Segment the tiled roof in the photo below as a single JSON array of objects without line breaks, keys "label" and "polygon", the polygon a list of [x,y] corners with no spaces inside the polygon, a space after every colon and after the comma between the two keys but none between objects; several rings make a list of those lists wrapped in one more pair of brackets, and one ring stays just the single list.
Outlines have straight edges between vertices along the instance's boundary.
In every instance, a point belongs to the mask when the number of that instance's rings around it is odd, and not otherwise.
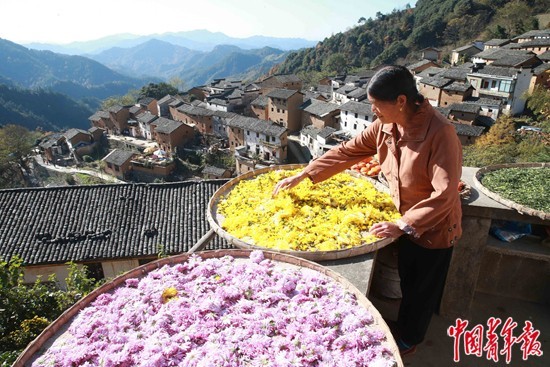
[{"label": "tiled roof", "polygon": [[159,118],[157,115],[152,114],[148,111],[145,112],[140,114],[136,116],[136,118],[139,122],[147,124],[153,123],[152,122]]},{"label": "tiled roof", "polygon": [[432,77],[440,73],[446,69],[439,67],[431,66],[416,74],[416,76],[423,78],[426,77]]},{"label": "tiled roof", "polygon": [[420,81],[421,84],[432,86],[439,88],[441,88],[451,83],[452,81],[448,79],[436,76],[434,77],[430,77],[422,78]]},{"label": "tiled roof", "polygon": [[413,70],[417,68],[421,67],[427,64],[432,64],[433,62],[433,61],[425,59],[423,59],[418,61],[417,61],[407,66],[407,67],[409,70]]},{"label": "tiled roof", "polygon": [[523,56],[529,55],[532,56],[535,54],[533,52],[525,50],[519,50],[503,48],[497,48],[495,49],[488,49],[481,52],[475,55],[476,58],[480,58],[488,60],[498,60],[504,58]]},{"label": "tiled roof", "polygon": [[142,109],[142,107],[141,106],[137,106],[135,105],[131,107],[130,106],[129,111],[131,114],[135,114],[141,111]]},{"label": "tiled roof", "polygon": [[297,76],[294,74],[282,74],[278,75],[273,75],[272,77],[278,80],[279,82],[284,83],[301,82],[301,79]]},{"label": "tiled roof", "polygon": [[300,92],[293,90],[279,88],[276,88],[269,92],[266,96],[272,98],[284,99],[285,100],[289,98],[295,94]]},{"label": "tiled roof", "polygon": [[485,46],[501,46],[510,42],[510,39],[492,39],[485,42],[484,43]]},{"label": "tiled roof", "polygon": [[481,68],[476,71],[471,72],[470,74],[476,74],[494,76],[501,76],[512,77],[518,74],[519,70],[514,68],[494,66],[489,65],[482,68]]},{"label": "tiled roof", "polygon": [[69,140],[76,136],[76,135],[81,134],[90,135],[90,132],[80,129],[74,128],[70,128],[72,129],[67,130],[63,135]]},{"label": "tiled roof", "polygon": [[111,163],[115,165],[120,166],[132,158],[135,154],[136,153],[131,151],[120,149],[114,149],[106,156],[105,156],[102,160],[108,163]]},{"label": "tiled roof", "polygon": [[517,55],[515,56],[506,56],[493,61],[491,65],[496,66],[511,67],[515,67],[524,63],[532,60],[536,64],[540,64],[541,62],[540,60],[536,60],[536,55]]},{"label": "tiled roof", "polygon": [[328,126],[326,126],[321,129],[320,130],[317,135],[326,139],[336,131],[337,130],[333,128]]},{"label": "tiled roof", "polygon": [[174,97],[169,94],[168,94],[156,102],[160,105],[165,104],[165,103],[168,104],[174,101],[175,99]]},{"label": "tiled roof", "polygon": [[124,109],[124,107],[120,105],[115,105],[113,106],[112,106],[108,108],[108,112],[117,113],[122,110]]},{"label": "tiled roof", "polygon": [[346,95],[351,98],[355,98],[359,100],[366,99],[367,97],[367,92],[366,88],[365,88],[360,87],[354,90],[353,90]]},{"label": "tiled roof", "polygon": [[466,83],[454,81],[450,84],[443,87],[443,90],[449,91],[462,92],[466,92],[468,89],[473,88],[470,83]]},{"label": "tiled roof", "polygon": [[469,136],[471,136],[476,137],[481,135],[485,129],[484,127],[480,126],[469,125],[465,124],[461,124],[453,123],[453,125],[454,125],[458,135]]},{"label": "tiled roof", "polygon": [[544,38],[540,39],[532,39],[532,40],[519,43],[516,43],[511,46],[512,49],[522,49],[532,47],[546,47],[550,46],[550,38]]},{"label": "tiled roof", "polygon": [[226,168],[222,168],[209,165],[206,165],[203,170],[202,173],[205,174],[209,174],[222,177],[221,176],[228,170]]},{"label": "tiled roof", "polygon": [[542,53],[543,54],[538,55],[538,58],[545,62],[549,62],[550,60],[550,50],[548,50]]},{"label": "tiled roof", "polygon": [[261,96],[259,96],[251,102],[251,105],[259,107],[263,107],[263,108],[267,107],[269,99],[267,96],[259,95]]},{"label": "tiled roof", "polygon": [[154,124],[158,127],[155,128],[155,132],[166,134],[170,134],[171,133],[184,124],[181,122],[169,119],[162,117],[161,117],[156,120],[155,120]]},{"label": "tiled roof", "polygon": [[320,129],[312,125],[309,125],[302,128],[303,129],[299,132],[303,135],[312,137],[314,140],[317,136],[317,135],[320,131]]},{"label": "tiled roof", "polygon": [[[97,261],[105,259],[121,259],[157,256],[160,244],[168,255],[187,252],[210,228],[206,217],[208,202],[217,189],[228,180],[205,180],[160,184],[128,184],[73,186],[49,188],[33,188],[0,190],[0,258],[7,260],[16,255],[21,256],[27,265],[64,263],[71,261]],[[207,249],[231,248],[229,244],[215,235]]]},{"label": "tiled roof", "polygon": [[64,138],[63,134],[59,133],[53,133],[53,134],[46,136],[39,144],[39,146],[45,149],[51,148],[52,147],[58,145],[61,140],[65,140],[67,138]]},{"label": "tiled roof", "polygon": [[217,98],[214,98],[208,101],[209,104],[213,104],[223,106],[227,106],[228,104],[229,103],[225,100]]},{"label": "tiled roof", "polygon": [[370,103],[351,101],[349,101],[340,106],[341,111],[347,111],[353,113],[357,113],[361,115],[368,116],[374,116],[373,112],[372,111],[372,106]]},{"label": "tiled roof", "polygon": [[300,107],[302,110],[316,116],[323,117],[332,112],[339,110],[340,106],[336,104],[317,100],[313,99],[309,99],[309,100],[302,104]]},{"label": "tiled roof", "polygon": [[278,125],[271,121],[248,117],[240,115],[236,115],[235,117],[227,121],[227,126],[232,127],[236,127],[245,130],[262,133],[268,136],[272,136],[277,137],[281,136],[286,131],[285,127]]},{"label": "tiled roof", "polygon": [[467,75],[471,72],[470,68],[464,65],[463,65],[459,67],[453,67],[442,70],[439,74],[438,72],[437,76],[440,77],[459,81],[466,81],[467,79]]},{"label": "tiled roof", "polygon": [[351,85],[343,85],[343,86],[339,88],[334,92],[341,94],[346,95],[351,92],[358,88],[358,87]]},{"label": "tiled roof", "polygon": [[184,104],[178,107],[177,106],[177,110],[188,115],[195,116],[212,116],[213,111],[206,108],[193,106],[191,105]]},{"label": "tiled roof", "polygon": [[[550,69],[550,63],[547,62],[540,65],[533,69],[533,74],[535,75],[539,75],[544,72]],[[550,58],[550,53],[549,56]]]},{"label": "tiled roof", "polygon": [[544,29],[542,30],[531,30],[524,33],[514,38],[515,39],[529,38],[542,37],[550,37],[550,29]]},{"label": "tiled roof", "polygon": [[89,120],[94,121],[98,121],[102,119],[106,119],[110,118],[109,112],[100,110],[100,111],[95,112],[92,116],[89,117]]},{"label": "tiled roof", "polygon": [[478,113],[480,109],[480,106],[476,104],[464,103],[455,103],[451,105],[450,104],[449,109],[450,111],[454,111],[470,113]]},{"label": "tiled roof", "polygon": [[481,51],[481,49],[475,45],[474,44],[470,44],[468,45],[462,46],[453,50],[455,52],[460,52],[474,48],[478,50],[479,51]]},{"label": "tiled roof", "polygon": [[154,101],[155,101],[155,99],[151,97],[143,97],[145,98],[141,98],[138,102],[138,104],[143,105],[148,105]]}]

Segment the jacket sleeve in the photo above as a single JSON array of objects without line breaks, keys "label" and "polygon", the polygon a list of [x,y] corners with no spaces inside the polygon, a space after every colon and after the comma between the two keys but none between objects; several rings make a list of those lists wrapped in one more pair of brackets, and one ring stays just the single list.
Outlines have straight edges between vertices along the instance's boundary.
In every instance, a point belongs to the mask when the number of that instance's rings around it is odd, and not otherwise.
[{"label": "jacket sleeve", "polygon": [[401,221],[406,223],[414,229],[414,237],[419,237],[425,232],[435,227],[450,215],[451,211],[456,207],[457,200],[459,200],[458,185],[461,176],[462,166],[462,151],[461,144],[456,135],[456,131],[452,125],[447,125],[435,136],[430,154],[429,167],[431,167],[429,174],[433,191],[429,197],[420,201],[407,210],[403,215]]},{"label": "jacket sleeve", "polygon": [[377,153],[376,142],[376,133],[375,128],[377,124],[375,123],[370,125],[354,138],[348,141],[344,142],[328,151],[320,157],[312,161],[304,170],[315,184],[316,183],[323,181],[361,161],[362,160]]}]

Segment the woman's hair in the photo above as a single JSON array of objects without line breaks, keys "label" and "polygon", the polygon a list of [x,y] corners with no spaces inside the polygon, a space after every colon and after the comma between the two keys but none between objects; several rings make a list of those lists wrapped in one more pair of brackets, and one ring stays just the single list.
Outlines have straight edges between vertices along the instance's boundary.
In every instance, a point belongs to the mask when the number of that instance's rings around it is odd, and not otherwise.
[{"label": "woman's hair", "polygon": [[373,76],[368,85],[367,92],[369,95],[378,100],[387,101],[395,101],[399,95],[406,95],[408,104],[419,104],[424,101],[424,97],[418,91],[416,87],[416,83],[414,78],[410,71],[405,67],[392,65],[393,66],[386,66],[381,69]]}]

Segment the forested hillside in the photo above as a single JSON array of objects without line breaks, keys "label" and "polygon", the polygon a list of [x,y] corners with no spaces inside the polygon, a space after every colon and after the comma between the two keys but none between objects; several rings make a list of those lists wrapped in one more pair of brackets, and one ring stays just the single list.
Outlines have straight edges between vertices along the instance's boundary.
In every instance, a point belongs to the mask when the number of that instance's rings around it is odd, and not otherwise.
[{"label": "forested hillside", "polygon": [[375,19],[358,16],[358,23],[346,32],[337,34],[325,39],[314,48],[308,48],[290,54],[284,62],[273,69],[270,73],[295,73],[301,75],[310,74],[304,79],[311,79],[311,73],[342,73],[353,69],[372,68],[382,64],[404,63],[420,59],[421,50],[427,47],[435,47],[448,54],[452,49],[469,43],[475,40],[486,40],[494,38],[511,38],[532,29],[548,28],[549,24],[540,24],[537,15],[549,12],[549,0],[418,0],[415,5],[387,14],[377,13]]},{"label": "forested hillside", "polygon": [[37,128],[47,131],[60,131],[70,128],[75,128],[88,129],[90,125],[88,118],[93,112],[86,106],[76,102],[65,95],[40,89],[36,90],[23,89],[0,84],[0,125],[15,124],[23,126],[30,130]]}]

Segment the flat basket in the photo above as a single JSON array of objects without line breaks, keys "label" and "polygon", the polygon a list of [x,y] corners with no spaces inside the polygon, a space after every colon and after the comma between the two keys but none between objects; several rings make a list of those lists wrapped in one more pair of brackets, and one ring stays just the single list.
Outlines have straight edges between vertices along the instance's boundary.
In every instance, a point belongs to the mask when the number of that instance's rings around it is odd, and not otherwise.
[{"label": "flat basket", "polygon": [[542,163],[525,163],[505,164],[493,165],[480,168],[474,175],[474,180],[476,187],[488,197],[498,202],[519,212],[519,213],[538,217],[544,220],[550,220],[550,213],[528,207],[503,197],[499,194],[492,191],[482,184],[483,176],[489,172],[495,171],[506,168],[550,168],[550,163],[544,162]]},{"label": "flat basket", "polygon": [[[141,279],[149,273],[166,265],[174,265],[187,262],[190,256],[199,256],[204,259],[219,258],[226,256],[231,256],[237,260],[249,258],[252,250],[238,249],[202,251],[192,255],[187,253],[159,259],[133,269],[102,285],[78,301],[53,322],[33,341],[29,344],[14,363],[12,367],[30,367],[35,360],[48,350],[56,340],[70,338],[69,327],[76,316],[102,294],[113,292],[118,288],[125,285],[126,280],[133,278]],[[389,328],[378,311],[366,297],[348,280],[336,272],[326,267],[304,259],[281,253],[267,251],[263,251],[264,257],[286,267],[298,267],[307,268],[321,273],[337,282],[341,287],[355,295],[359,305],[367,310],[374,317],[371,327],[384,333],[385,337],[384,345],[391,353],[395,362],[393,367],[404,367],[400,356],[398,348]]]},{"label": "flat basket", "polygon": [[[229,181],[218,189],[211,198],[208,206],[207,217],[211,227],[219,236],[223,238],[235,247],[243,249],[253,249],[266,250],[283,253],[314,261],[324,261],[342,259],[357,256],[376,251],[386,246],[395,241],[393,238],[383,238],[377,241],[366,244],[362,244],[349,248],[339,250],[327,251],[304,251],[278,250],[259,246],[251,244],[233,236],[222,228],[223,216],[218,213],[217,206],[220,201],[229,194],[236,185],[243,180],[251,179],[259,175],[275,170],[291,170],[304,168],[305,164],[293,164],[287,165],[272,166],[248,172]],[[348,172],[355,177],[360,177],[352,172]]]}]

